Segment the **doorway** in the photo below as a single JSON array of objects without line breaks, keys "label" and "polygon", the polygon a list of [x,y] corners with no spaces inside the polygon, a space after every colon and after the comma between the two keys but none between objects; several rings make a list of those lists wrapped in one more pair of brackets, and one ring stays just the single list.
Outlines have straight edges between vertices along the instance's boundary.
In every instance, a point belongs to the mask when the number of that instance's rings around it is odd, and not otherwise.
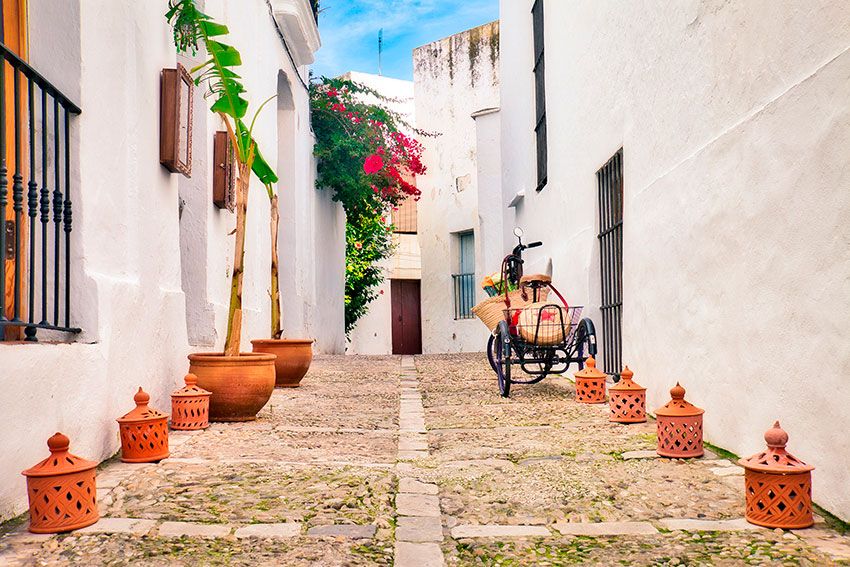
[{"label": "doorway", "polygon": [[[21,314],[25,268],[24,259],[26,255],[24,246],[26,242],[25,233],[26,227],[23,217],[20,225],[18,258],[16,258],[14,239],[16,214],[12,197],[12,180],[14,175],[19,174],[24,178],[24,171],[16,171],[15,136],[19,136],[21,148],[27,142],[20,128],[16,130],[15,117],[15,74],[13,68],[3,60],[4,85],[4,106],[2,110],[5,123],[5,161],[7,169],[7,190],[5,210],[1,211],[5,222],[2,228],[10,236],[5,239],[7,249],[0,251],[3,255],[3,277],[6,283],[3,287],[5,312],[5,317],[10,320]],[[0,40],[7,49],[25,61],[27,60],[26,15],[26,0],[0,0],[0,10],[2,14],[0,21]],[[3,336],[0,340],[17,340],[23,338],[23,329],[19,327],[8,327],[2,330]],[[20,94],[19,104],[25,109],[24,95]],[[16,281],[16,260],[20,263],[17,273],[18,281]],[[16,162],[25,168],[22,158]]]},{"label": "doorway", "polygon": [[411,355],[422,353],[421,327],[421,280],[410,280],[392,279],[391,284],[392,347],[392,354]]}]

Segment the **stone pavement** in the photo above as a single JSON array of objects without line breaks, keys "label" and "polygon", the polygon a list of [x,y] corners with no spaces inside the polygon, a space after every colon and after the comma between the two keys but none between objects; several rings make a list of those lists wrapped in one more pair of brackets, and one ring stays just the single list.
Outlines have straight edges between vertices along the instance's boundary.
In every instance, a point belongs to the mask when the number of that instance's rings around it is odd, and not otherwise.
[{"label": "stone pavement", "polygon": [[606,407],[575,404],[572,385],[563,378],[551,378],[535,386],[515,386],[508,401],[499,397],[494,377],[482,355],[403,357],[318,357],[299,390],[277,390],[255,423],[214,425],[202,433],[171,433],[172,457],[157,464],[133,465],[110,461],[98,473],[98,493],[103,519],[92,527],[59,536],[34,536],[13,521],[0,528],[0,565],[394,565],[404,567],[455,565],[677,565],[681,564],[850,565],[850,539],[819,522],[814,529],[788,532],[759,529],[744,522],[741,468],[714,455],[691,461],[661,459],[654,456],[654,424],[618,425],[607,422]]}]

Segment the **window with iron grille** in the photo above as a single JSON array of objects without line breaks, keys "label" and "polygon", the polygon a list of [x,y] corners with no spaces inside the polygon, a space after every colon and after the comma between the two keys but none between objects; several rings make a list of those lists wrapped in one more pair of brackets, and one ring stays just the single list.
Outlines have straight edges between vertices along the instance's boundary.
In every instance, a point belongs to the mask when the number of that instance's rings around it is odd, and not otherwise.
[{"label": "window with iron grille", "polygon": [[406,198],[392,213],[392,221],[395,233],[417,233],[417,201],[413,198]]},{"label": "window with iron grille", "polygon": [[536,108],[535,125],[536,145],[537,191],[543,190],[547,182],[547,172],[548,166],[545,85],[544,29],[544,0],[536,0],[532,9],[534,48],[534,71]]},{"label": "window with iron grille", "polygon": [[458,272],[453,275],[454,319],[469,319],[473,317],[471,309],[475,304],[475,255],[474,232],[457,233],[458,267]]},{"label": "window with iron grille", "polygon": [[[0,252],[3,256],[3,268],[0,279],[0,341],[36,341],[39,330],[73,334],[81,332],[74,326],[71,308],[72,217],[71,195],[77,191],[71,184],[72,143],[71,122],[82,111],[73,102],[14,52],[7,43],[0,42]],[[2,28],[3,39],[13,40],[5,35],[8,30]]]},{"label": "window with iron grille", "polygon": [[601,269],[601,302],[603,369],[607,374],[619,376],[622,366],[622,300],[623,230],[623,154],[621,148],[597,173],[599,206],[599,234]]}]

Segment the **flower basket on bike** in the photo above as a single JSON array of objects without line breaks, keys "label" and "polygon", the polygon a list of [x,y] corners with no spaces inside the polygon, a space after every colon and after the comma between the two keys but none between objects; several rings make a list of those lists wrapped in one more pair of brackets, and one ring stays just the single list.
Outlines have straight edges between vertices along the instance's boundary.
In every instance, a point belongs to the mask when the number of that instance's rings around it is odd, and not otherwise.
[{"label": "flower basket on bike", "polygon": [[530,304],[521,308],[508,310],[512,321],[516,320],[515,330],[526,342],[540,346],[550,346],[559,344],[565,341],[569,333],[571,323],[567,315],[568,309],[559,305],[543,301]]},{"label": "flower basket on bike", "polygon": [[[500,321],[504,320],[505,315],[504,312],[507,304],[505,295],[497,295],[486,299],[477,304],[471,311],[484,323],[491,332],[495,332]],[[523,288],[508,292],[508,300],[513,307],[518,307],[530,304],[534,299],[531,293]],[[548,295],[548,289],[544,289],[542,294],[538,294],[539,300],[545,300]]]}]

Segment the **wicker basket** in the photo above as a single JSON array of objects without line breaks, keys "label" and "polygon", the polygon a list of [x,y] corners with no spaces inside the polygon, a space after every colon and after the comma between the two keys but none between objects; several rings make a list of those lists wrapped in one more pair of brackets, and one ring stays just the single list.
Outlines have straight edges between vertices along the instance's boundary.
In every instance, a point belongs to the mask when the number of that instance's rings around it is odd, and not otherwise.
[{"label": "wicker basket", "polygon": [[[489,328],[491,332],[495,331],[500,321],[505,320],[505,311],[506,307],[504,295],[498,295],[486,299],[482,301],[470,310]],[[523,307],[530,304],[531,300],[531,290],[526,291],[529,299],[523,299],[521,290],[515,290],[508,293],[512,308]],[[548,296],[549,288],[543,288],[538,291],[538,297],[540,301],[545,301]]]},{"label": "wicker basket", "polygon": [[565,308],[542,301],[527,305],[520,311],[517,324],[518,333],[526,342],[534,344],[548,346],[564,343],[570,331],[570,321]]}]

